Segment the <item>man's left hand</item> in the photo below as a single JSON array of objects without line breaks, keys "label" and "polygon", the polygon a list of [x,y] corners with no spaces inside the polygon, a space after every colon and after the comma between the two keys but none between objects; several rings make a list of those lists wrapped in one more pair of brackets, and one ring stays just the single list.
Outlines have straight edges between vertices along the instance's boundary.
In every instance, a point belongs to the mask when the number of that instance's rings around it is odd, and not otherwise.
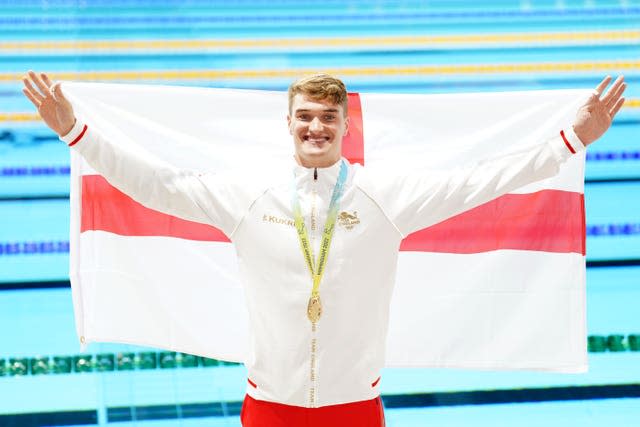
[{"label": "man's left hand", "polygon": [[592,143],[608,130],[614,117],[624,103],[624,99],[622,95],[626,87],[623,76],[619,76],[603,97],[601,94],[611,81],[611,77],[607,76],[596,88],[594,93],[578,111],[573,127],[576,134],[586,147]]}]

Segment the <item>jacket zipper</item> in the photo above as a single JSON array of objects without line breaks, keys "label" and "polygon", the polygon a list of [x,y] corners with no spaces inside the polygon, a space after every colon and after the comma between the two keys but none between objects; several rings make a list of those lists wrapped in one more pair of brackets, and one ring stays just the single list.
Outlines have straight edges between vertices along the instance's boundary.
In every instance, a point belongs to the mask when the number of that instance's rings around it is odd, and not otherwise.
[{"label": "jacket zipper", "polygon": [[[315,405],[317,394],[316,386],[317,372],[316,373],[317,354],[316,323],[313,323],[311,333],[310,364],[310,372],[309,407],[315,407]],[[312,187],[311,226],[311,242],[314,253],[316,252],[315,244],[317,224],[317,186],[318,172],[316,167],[314,170]]]}]

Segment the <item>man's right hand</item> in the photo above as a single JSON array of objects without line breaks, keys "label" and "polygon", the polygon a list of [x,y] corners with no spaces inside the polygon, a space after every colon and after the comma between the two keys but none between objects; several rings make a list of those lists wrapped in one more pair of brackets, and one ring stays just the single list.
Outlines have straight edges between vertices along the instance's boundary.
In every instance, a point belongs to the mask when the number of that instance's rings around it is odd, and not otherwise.
[{"label": "man's right hand", "polygon": [[60,86],[60,82],[53,84],[45,73],[38,75],[34,71],[29,71],[27,76],[23,77],[23,81],[24,85],[23,92],[28,99],[34,104],[44,122],[56,133],[61,137],[69,133],[75,124],[75,117],[71,103],[65,97]]}]

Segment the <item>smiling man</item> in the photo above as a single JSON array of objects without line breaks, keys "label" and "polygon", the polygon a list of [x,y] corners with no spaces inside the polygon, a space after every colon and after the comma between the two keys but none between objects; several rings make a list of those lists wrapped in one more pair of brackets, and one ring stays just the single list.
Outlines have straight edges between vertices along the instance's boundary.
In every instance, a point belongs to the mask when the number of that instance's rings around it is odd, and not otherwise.
[{"label": "smiling man", "polygon": [[[380,371],[384,365],[386,332],[388,328],[390,303],[400,242],[408,235],[523,186],[557,174],[561,164],[605,133],[622,104],[625,85],[621,77],[603,94],[611,79],[606,77],[578,113],[572,128],[558,130],[558,136],[526,150],[452,171],[445,175],[422,172],[385,171],[384,176],[341,158],[342,140],[349,128],[346,87],[339,79],[323,74],[306,77],[290,85],[288,125],[295,145],[291,170],[262,175],[260,180],[237,180],[206,173],[178,169],[149,157],[118,147],[95,131],[91,124],[77,120],[58,83],[52,84],[48,77],[30,72],[24,81],[26,96],[33,102],[45,122],[109,182],[145,206],[189,220],[212,225],[222,230],[235,245],[249,313],[251,343],[245,363],[249,378],[241,418],[244,426],[325,426],[373,427],[385,425],[379,390]],[[294,228],[264,223],[265,211],[274,218],[293,219]]]}]

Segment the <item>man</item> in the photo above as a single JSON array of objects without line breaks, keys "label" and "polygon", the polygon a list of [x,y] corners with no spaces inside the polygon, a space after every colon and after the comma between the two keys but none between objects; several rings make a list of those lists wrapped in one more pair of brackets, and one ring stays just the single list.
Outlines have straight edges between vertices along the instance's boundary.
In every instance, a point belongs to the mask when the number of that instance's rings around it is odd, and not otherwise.
[{"label": "man", "polygon": [[[246,362],[249,378],[241,419],[245,426],[299,426],[328,424],[339,426],[379,426],[385,424],[379,394],[379,373],[384,364],[384,347],[399,244],[405,236],[527,184],[557,174],[561,163],[605,133],[622,104],[625,85],[620,77],[605,94],[601,95],[612,79],[605,78],[579,112],[572,128],[559,131],[559,136],[530,149],[442,175],[386,171],[376,173],[341,159],[342,138],[348,130],[346,87],[339,79],[326,75],[316,75],[293,82],[289,90],[288,126],[295,145],[291,170],[273,171],[265,164],[265,172],[248,171],[234,178],[178,170],[149,156],[117,147],[94,131],[90,124],[77,120],[58,83],[54,84],[45,76],[31,72],[24,80],[24,94],[33,102],[45,122],[68,144],[78,151],[90,165],[116,187],[147,207],[189,220],[218,226],[234,242],[244,283],[252,338]],[[358,213],[359,225],[351,230],[337,224],[338,212]],[[276,218],[292,219],[296,228],[264,227],[264,212]]]}]

